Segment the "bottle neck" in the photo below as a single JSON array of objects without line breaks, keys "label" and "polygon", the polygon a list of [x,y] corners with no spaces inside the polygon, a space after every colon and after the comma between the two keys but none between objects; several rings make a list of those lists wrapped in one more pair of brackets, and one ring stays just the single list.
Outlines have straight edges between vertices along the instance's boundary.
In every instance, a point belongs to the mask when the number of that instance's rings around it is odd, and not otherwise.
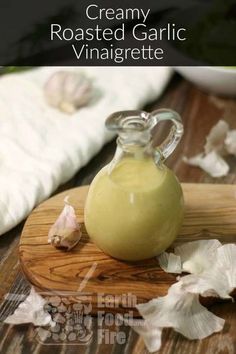
[{"label": "bottle neck", "polygon": [[117,147],[115,156],[116,155],[126,157],[131,157],[139,159],[144,158],[148,157],[146,156],[151,156],[153,151],[152,146],[152,140],[150,136],[148,140],[142,140],[140,139],[127,141],[122,139],[120,135],[117,139]]},{"label": "bottle neck", "polygon": [[136,143],[135,142],[125,143],[118,136],[117,141],[117,146],[115,154],[109,166],[109,173],[111,173],[116,166],[125,158],[129,159],[142,160],[152,157],[152,140],[150,139],[149,143],[144,144],[146,145],[140,144],[140,141]]}]

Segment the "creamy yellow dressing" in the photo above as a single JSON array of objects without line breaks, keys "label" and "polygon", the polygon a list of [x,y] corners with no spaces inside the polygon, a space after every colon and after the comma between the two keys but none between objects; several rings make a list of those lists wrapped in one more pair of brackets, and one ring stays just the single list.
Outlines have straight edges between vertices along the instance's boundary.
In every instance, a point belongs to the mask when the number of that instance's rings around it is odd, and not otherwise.
[{"label": "creamy yellow dressing", "polygon": [[182,190],[173,172],[163,165],[162,168],[158,168],[155,164],[152,158],[138,159],[125,157],[117,164],[109,174],[109,166],[104,167],[97,175],[91,184],[86,203],[85,210],[85,223],[87,231],[92,240],[106,253],[116,258],[124,260],[140,260],[156,256],[168,247],[176,237],[182,222],[183,214],[183,201]]}]

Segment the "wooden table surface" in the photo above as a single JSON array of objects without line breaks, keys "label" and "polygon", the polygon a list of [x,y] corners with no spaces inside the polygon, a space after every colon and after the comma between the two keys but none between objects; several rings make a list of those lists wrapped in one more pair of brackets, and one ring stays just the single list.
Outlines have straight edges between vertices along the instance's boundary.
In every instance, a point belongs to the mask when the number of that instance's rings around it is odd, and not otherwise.
[{"label": "wooden table surface", "polygon": [[[23,325],[15,326],[4,324],[3,321],[7,315],[12,313],[18,304],[20,299],[5,299],[5,294],[28,294],[30,287],[20,269],[18,259],[18,247],[20,234],[23,223],[0,238],[0,353],[8,354],[13,353],[17,354],[40,353],[65,353],[72,354],[76,353],[103,354],[109,353],[116,354],[141,354],[148,353],[141,338],[127,326],[103,327],[115,332],[123,331],[128,339],[122,344],[115,343],[111,344],[99,343],[97,318],[92,318],[91,326],[92,338],[88,344],[84,345],[80,343],[72,345],[62,341],[48,345],[42,344],[36,337],[36,331],[33,325]],[[204,93],[176,75],[172,80],[162,97],[145,108],[149,111],[161,107],[167,107],[177,110],[182,116],[185,128],[185,135],[176,151],[168,160],[167,165],[174,170],[181,182],[224,183],[235,183],[236,177],[236,158],[229,158],[231,169],[227,177],[223,178],[213,179],[198,168],[191,167],[183,163],[182,159],[184,155],[191,156],[201,151],[204,143],[205,136],[213,125],[221,118],[225,119],[233,129],[236,129],[236,100],[217,98]],[[236,305],[232,303],[222,303],[211,306],[211,311],[225,319],[226,323],[223,331],[203,340],[196,341],[190,341],[170,329],[163,331],[163,344],[159,353],[172,354],[211,354],[236,353]],[[73,179],[61,187],[57,192],[77,186],[89,184],[101,167],[112,159],[115,148],[114,141],[105,146],[101,151],[87,166],[80,170]],[[160,142],[166,131],[166,126],[159,126],[155,134],[155,140]]]}]

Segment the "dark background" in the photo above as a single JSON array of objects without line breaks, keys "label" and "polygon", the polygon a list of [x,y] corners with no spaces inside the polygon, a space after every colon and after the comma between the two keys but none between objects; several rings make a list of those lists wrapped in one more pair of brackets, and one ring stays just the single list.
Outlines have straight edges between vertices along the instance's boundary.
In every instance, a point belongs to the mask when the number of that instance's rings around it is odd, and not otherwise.
[{"label": "dark background", "polygon": [[[30,66],[47,65],[133,65],[199,65],[236,66],[236,0],[136,0],[85,0],[81,1],[75,0],[40,0],[1,0],[0,5],[0,65]],[[136,8],[151,9],[147,24],[150,29],[168,21],[173,22],[178,26],[187,28],[187,41],[181,43],[137,41],[131,38],[129,32],[136,23],[141,22],[135,20],[126,22],[125,26],[127,31],[125,43],[112,41],[113,47],[136,47],[150,44],[154,47],[163,47],[165,52],[164,60],[127,60],[119,64],[109,60],[77,60],[72,48],[73,41],[69,42],[63,41],[50,41],[50,23],[59,23],[63,28],[92,27],[96,25],[96,21],[86,21],[85,11],[86,7],[93,3],[105,8]],[[120,21],[105,21],[100,20],[98,24],[102,27],[110,27],[114,29],[120,26]],[[101,41],[86,42],[92,47],[109,47],[111,42]],[[77,46],[84,44],[77,41]]]}]

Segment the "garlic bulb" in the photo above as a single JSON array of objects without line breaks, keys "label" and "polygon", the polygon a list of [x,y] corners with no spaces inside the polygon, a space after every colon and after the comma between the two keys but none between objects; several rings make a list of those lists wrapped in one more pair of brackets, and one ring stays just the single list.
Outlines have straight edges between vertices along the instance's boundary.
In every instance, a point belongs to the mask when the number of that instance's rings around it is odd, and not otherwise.
[{"label": "garlic bulb", "polygon": [[44,90],[47,101],[53,107],[57,108],[63,112],[71,114],[75,112],[79,108],[88,104],[92,97],[92,83],[90,79],[83,73],[79,72],[65,71],[58,71],[53,74],[48,80],[45,85]]},{"label": "garlic bulb", "polygon": [[61,213],[56,221],[52,226],[49,231],[48,238],[48,242],[57,248],[63,248],[69,250],[73,248],[79,241],[81,237],[81,232],[79,223],[76,221],[76,217],[74,208],[68,203],[68,197],[64,199],[65,205]]}]

